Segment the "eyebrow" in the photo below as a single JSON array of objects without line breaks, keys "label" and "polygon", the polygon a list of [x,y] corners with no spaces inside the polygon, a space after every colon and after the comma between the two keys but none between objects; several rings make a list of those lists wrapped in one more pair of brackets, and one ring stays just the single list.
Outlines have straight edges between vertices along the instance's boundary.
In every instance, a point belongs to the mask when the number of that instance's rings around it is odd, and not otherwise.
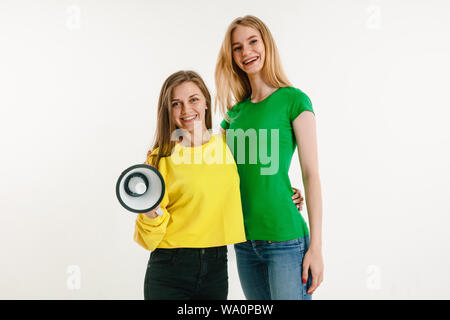
[{"label": "eyebrow", "polygon": [[[196,93],[191,95],[190,94],[189,98],[199,95],[200,94]],[[174,98],[170,101],[177,101],[180,99]]]},{"label": "eyebrow", "polygon": [[[249,40],[254,37],[257,37],[257,35],[253,35],[251,36],[245,40]],[[232,47],[233,46],[237,44],[239,44],[239,42],[234,42],[236,43],[232,43]]]}]

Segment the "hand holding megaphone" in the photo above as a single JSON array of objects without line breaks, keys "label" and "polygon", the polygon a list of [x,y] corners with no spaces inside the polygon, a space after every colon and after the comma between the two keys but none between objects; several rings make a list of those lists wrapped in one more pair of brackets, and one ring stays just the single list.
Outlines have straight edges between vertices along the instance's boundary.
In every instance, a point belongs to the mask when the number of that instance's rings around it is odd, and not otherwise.
[{"label": "hand holding megaphone", "polygon": [[116,184],[116,195],[121,205],[129,211],[136,213],[148,213],[152,212],[162,216],[163,212],[159,207],[165,192],[165,184],[162,176],[157,169],[149,165],[143,164],[139,164],[130,167],[123,171]]},{"label": "hand holding megaphone", "polygon": [[159,207],[155,210],[144,213],[146,216],[153,219],[159,216],[163,215],[163,211],[161,210],[159,206],[157,206]]}]

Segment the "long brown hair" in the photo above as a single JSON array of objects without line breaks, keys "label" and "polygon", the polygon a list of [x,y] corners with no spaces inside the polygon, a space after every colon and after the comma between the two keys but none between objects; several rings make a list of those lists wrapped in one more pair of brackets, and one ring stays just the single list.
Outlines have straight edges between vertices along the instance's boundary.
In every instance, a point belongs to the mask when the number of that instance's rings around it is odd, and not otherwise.
[{"label": "long brown hair", "polygon": [[188,71],[183,70],[174,73],[167,78],[162,86],[158,102],[158,109],[157,124],[155,138],[152,149],[154,152],[157,148],[159,150],[151,156],[151,159],[147,159],[147,163],[156,167],[157,168],[162,157],[170,156],[174,147],[177,142],[171,139],[172,134],[177,128],[172,118],[172,106],[171,102],[174,88],[186,82],[192,82],[197,85],[205,97],[207,108],[205,111],[205,124],[207,129],[212,129],[211,102],[211,97],[209,91],[200,75],[193,71],[187,70]]},{"label": "long brown hair", "polygon": [[274,88],[292,86],[285,74],[283,70],[277,47],[269,29],[259,18],[251,15],[246,16],[237,18],[231,23],[226,32],[218,57],[215,72],[215,82],[217,93],[216,92],[215,102],[216,110],[218,107],[220,112],[225,118],[227,110],[231,109],[234,104],[248,98],[251,94],[251,86],[247,74],[238,67],[233,58],[231,40],[233,31],[240,25],[250,27],[259,31],[265,46],[265,60],[262,71],[265,81]]}]

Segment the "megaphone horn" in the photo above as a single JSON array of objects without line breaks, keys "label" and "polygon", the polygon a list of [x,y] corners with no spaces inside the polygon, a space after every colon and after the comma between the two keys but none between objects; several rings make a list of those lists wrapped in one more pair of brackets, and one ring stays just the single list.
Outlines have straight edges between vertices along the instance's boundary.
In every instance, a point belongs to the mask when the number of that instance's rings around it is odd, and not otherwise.
[{"label": "megaphone horn", "polygon": [[[138,164],[127,168],[119,177],[116,184],[116,195],[121,205],[129,211],[136,213],[143,213],[154,210],[161,202],[164,196],[165,190],[165,185],[163,177],[157,169],[151,166],[144,164]],[[158,214],[161,215],[163,211],[159,210]]]}]

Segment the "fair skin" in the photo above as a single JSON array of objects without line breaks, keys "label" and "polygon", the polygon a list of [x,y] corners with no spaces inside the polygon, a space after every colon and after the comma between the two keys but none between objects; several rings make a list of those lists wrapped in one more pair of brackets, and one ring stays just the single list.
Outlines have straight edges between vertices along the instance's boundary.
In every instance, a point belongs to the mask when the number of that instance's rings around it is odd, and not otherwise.
[{"label": "fair skin", "polygon": [[[239,26],[233,33],[232,44],[233,58],[239,68],[246,72],[250,80],[252,88],[252,94],[251,101],[256,102],[260,101],[271,94],[278,89],[265,84],[267,83],[262,78],[260,71],[263,66],[265,58],[265,49],[260,33],[252,28],[244,26]],[[292,198],[297,207],[301,212],[303,205],[304,198],[301,195],[299,190],[293,187],[294,194]],[[220,130],[223,135],[225,132],[221,127]]]},{"label": "fair skin", "polygon": [[[171,102],[172,108],[172,118],[177,128],[182,129],[183,138],[181,144],[187,146],[195,147],[206,143],[211,137],[209,132],[206,127],[205,114],[207,107],[205,98],[202,92],[195,83],[188,81],[179,85],[173,89]],[[144,214],[148,217],[153,218],[157,217],[156,211],[159,207]]]},{"label": "fair skin", "polygon": [[[314,115],[310,112],[302,112],[293,122],[293,127],[298,147],[298,153],[306,195],[310,228],[310,245],[303,259],[303,272],[302,276],[304,283],[308,277],[308,270],[311,271],[312,279],[312,283],[308,290],[308,294],[313,294],[323,280],[323,274],[324,266],[322,254],[322,205],[321,186],[318,168],[318,159],[316,129],[316,124]],[[251,101],[257,103],[278,89],[270,86],[264,78],[262,71],[265,59],[265,47],[260,32],[253,28],[245,26],[238,26],[233,32],[231,39],[232,45],[233,58],[235,62],[248,76],[252,90]]]},{"label": "fair skin", "polygon": [[209,141],[210,137],[209,133],[206,127],[205,115],[207,107],[206,103],[206,99],[200,89],[195,83],[188,81],[179,85],[173,89],[171,105],[172,105],[172,118],[178,128],[183,130],[183,139],[181,143],[186,146],[191,146],[193,147],[204,144],[205,142]]}]

